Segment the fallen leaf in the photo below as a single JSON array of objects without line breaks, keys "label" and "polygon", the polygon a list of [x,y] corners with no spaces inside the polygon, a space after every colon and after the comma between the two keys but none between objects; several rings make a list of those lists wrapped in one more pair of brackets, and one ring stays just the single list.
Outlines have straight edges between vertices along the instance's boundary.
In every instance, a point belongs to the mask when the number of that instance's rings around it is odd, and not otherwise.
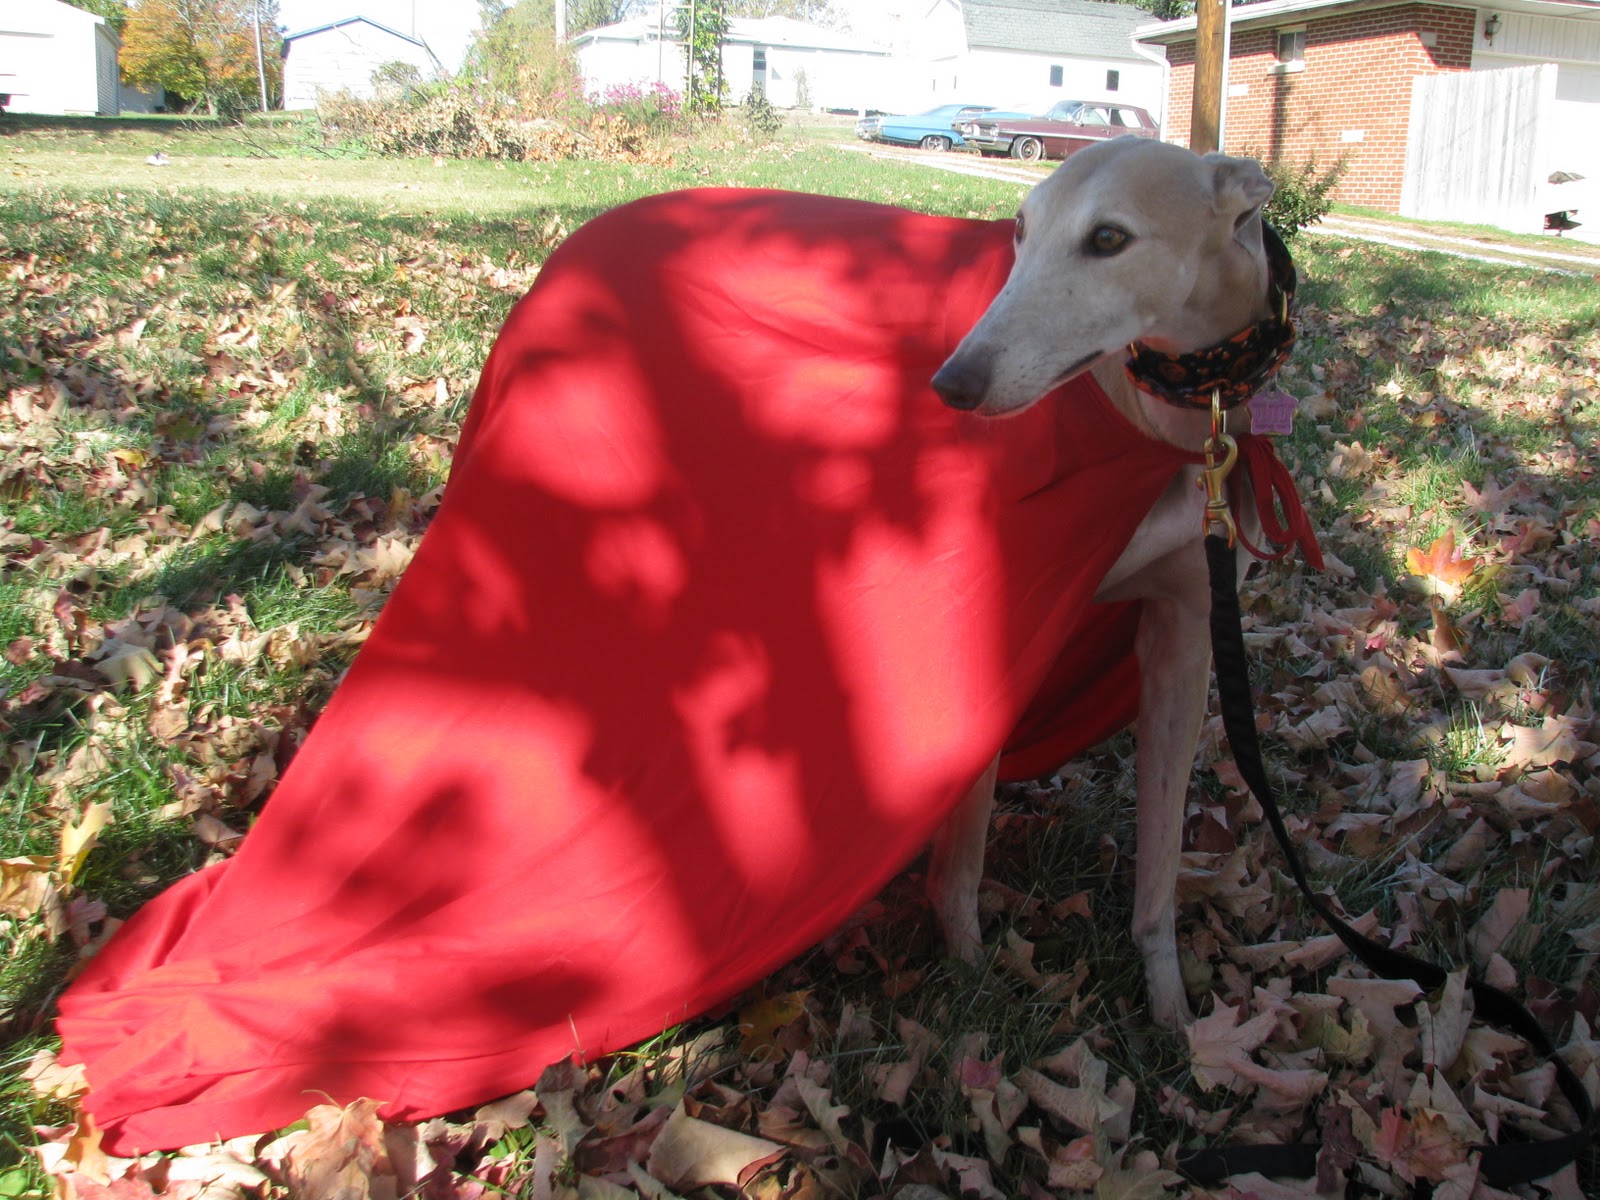
[{"label": "fallen leaf", "polygon": [[714,1184],[740,1186],[759,1168],[774,1162],[787,1151],[782,1145],[725,1128],[688,1116],[681,1101],[657,1135],[645,1165],[652,1176],[673,1189],[688,1190]]},{"label": "fallen leaf", "polygon": [[1406,555],[1406,568],[1411,574],[1422,580],[1432,594],[1453,598],[1459,594],[1462,587],[1483,562],[1481,558],[1463,556],[1457,548],[1454,529],[1447,529],[1445,533],[1436,539],[1425,551],[1418,547],[1408,549]]},{"label": "fallen leaf", "polygon": [[57,864],[57,874],[62,883],[69,885],[74,882],[90,852],[99,844],[97,835],[111,822],[113,806],[108,802],[95,802],[86,806],[78,823],[67,822],[63,824]]}]

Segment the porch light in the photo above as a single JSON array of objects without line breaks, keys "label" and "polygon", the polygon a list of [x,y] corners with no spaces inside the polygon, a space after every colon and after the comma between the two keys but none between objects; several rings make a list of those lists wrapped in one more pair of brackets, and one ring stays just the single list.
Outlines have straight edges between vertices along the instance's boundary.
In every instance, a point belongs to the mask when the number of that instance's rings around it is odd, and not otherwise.
[{"label": "porch light", "polygon": [[1491,42],[1500,28],[1501,20],[1499,13],[1491,13],[1486,21],[1483,32],[1486,41]]}]

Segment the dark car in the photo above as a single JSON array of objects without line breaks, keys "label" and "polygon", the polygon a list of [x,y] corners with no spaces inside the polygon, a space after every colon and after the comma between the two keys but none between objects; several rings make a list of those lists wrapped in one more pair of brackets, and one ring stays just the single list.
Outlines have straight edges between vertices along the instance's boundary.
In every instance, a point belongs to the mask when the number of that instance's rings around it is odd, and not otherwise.
[{"label": "dark car", "polygon": [[1069,100],[1058,102],[1039,115],[1020,112],[991,112],[957,124],[967,144],[987,155],[1006,155],[1026,161],[1064,157],[1094,142],[1126,134],[1154,138],[1159,134],[1157,124],[1145,109],[1117,102]]},{"label": "dark car", "polygon": [[961,135],[952,127],[968,118],[991,111],[994,106],[953,103],[937,106],[919,114],[866,117],[857,122],[857,135],[866,140],[876,140],[895,144],[919,146],[931,150],[948,150],[963,145]]}]

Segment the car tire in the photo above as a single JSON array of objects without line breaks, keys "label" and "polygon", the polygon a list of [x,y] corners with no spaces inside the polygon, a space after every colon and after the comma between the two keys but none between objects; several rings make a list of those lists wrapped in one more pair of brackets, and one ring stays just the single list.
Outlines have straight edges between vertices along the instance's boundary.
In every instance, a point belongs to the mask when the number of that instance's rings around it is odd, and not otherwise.
[{"label": "car tire", "polygon": [[1040,139],[1032,137],[1018,137],[1011,143],[1011,154],[1013,158],[1028,162],[1039,162],[1045,157],[1044,145]]},{"label": "car tire", "polygon": [[948,137],[940,135],[927,135],[921,139],[919,145],[921,149],[944,152],[950,150],[952,146],[952,140]]}]

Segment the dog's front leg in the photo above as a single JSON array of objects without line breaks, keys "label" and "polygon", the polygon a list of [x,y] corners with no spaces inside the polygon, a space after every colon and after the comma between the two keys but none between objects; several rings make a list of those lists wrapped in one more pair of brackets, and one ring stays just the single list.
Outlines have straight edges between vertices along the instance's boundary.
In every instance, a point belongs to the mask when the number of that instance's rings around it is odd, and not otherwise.
[{"label": "dog's front leg", "polygon": [[1140,672],[1141,697],[1137,723],[1137,855],[1132,935],[1144,959],[1150,1012],[1157,1023],[1173,1030],[1194,1020],[1179,969],[1175,930],[1175,898],[1186,793],[1205,712],[1209,651],[1204,565],[1194,553],[1180,552],[1170,566],[1174,573],[1189,580],[1189,585],[1144,598],[1136,643]]},{"label": "dog's front leg", "polygon": [[978,909],[978,891],[981,883],[988,831],[994,805],[999,759],[995,758],[934,836],[925,885],[938,918],[950,953],[965,962],[976,965],[983,955]]}]

